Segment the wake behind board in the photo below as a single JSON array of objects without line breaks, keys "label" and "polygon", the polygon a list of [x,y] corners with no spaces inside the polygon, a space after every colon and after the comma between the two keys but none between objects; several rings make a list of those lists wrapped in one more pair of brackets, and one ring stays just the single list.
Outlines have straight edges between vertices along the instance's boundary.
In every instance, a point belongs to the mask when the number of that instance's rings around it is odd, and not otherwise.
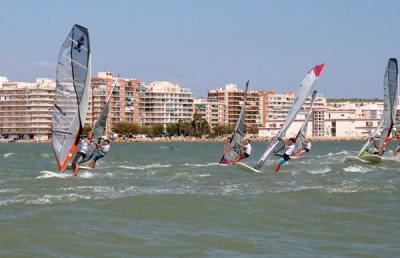
[{"label": "wake behind board", "polygon": [[382,160],[383,159],[379,156],[375,155],[368,155],[363,157],[353,156],[348,156],[344,159],[347,161],[352,161],[359,162],[367,164],[376,164],[381,162]]},{"label": "wake behind board", "polygon": [[262,172],[244,163],[238,162],[234,163],[240,167],[240,168],[249,172],[258,173],[262,173]]},{"label": "wake behind board", "polygon": [[73,176],[71,174],[59,173],[54,172],[50,171],[41,171],[40,173],[41,175],[35,178],[43,179],[44,178],[64,178]]},{"label": "wake behind board", "polygon": [[[92,168],[88,166],[83,166],[81,165],[79,169],[82,170],[91,170]],[[66,169],[71,170],[72,170],[72,165],[70,164],[68,164],[66,168]]]}]

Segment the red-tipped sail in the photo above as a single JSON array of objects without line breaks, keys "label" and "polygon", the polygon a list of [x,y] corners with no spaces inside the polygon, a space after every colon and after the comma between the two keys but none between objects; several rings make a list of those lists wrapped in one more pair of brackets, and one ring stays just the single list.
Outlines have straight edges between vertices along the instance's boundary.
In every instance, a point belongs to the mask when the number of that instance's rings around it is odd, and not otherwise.
[{"label": "red-tipped sail", "polygon": [[314,73],[316,77],[319,77],[321,72],[322,72],[323,69],[325,64],[324,63],[319,65],[318,65],[313,68]]},{"label": "red-tipped sail", "polygon": [[284,137],[286,131],[289,127],[297,115],[307,97],[311,91],[321,72],[325,64],[321,64],[316,66],[308,72],[303,80],[300,85],[297,91],[291,107],[288,112],[285,123],[283,125],[274,139],[271,141],[263,155],[261,157],[258,163],[255,167],[257,169],[261,168],[265,161],[270,158],[277,147],[279,142],[279,139]]}]

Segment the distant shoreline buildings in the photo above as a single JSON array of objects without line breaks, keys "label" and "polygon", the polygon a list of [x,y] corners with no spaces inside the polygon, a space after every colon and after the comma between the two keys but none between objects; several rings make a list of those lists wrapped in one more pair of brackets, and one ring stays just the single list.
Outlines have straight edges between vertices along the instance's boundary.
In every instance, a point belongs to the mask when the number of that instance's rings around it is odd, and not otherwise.
[{"label": "distant shoreline buildings", "polygon": [[[149,126],[161,124],[166,128],[168,124],[191,121],[195,113],[200,114],[212,128],[218,125],[235,124],[239,116],[241,106],[243,102],[244,91],[233,84],[229,84],[222,88],[208,90],[208,98],[194,98],[191,89],[180,87],[169,82],[155,81],[146,84],[136,79],[115,77],[111,72],[100,72],[91,79],[91,94],[89,100],[88,116],[85,123],[92,126],[102,110],[104,103],[114,84],[116,85],[110,101],[110,109],[107,123],[106,134],[112,134],[117,124],[122,122],[133,123],[143,126]],[[9,82],[6,77],[0,77],[0,139],[17,139],[48,140],[51,135],[51,114],[54,100],[55,80],[39,78],[34,83],[18,82]],[[307,135],[316,138],[349,137],[366,137],[378,123],[383,109],[383,100],[330,100],[319,94],[315,100],[313,116],[309,123]],[[294,92],[280,93],[269,91],[249,90],[246,102],[246,126],[258,128],[260,137],[271,137],[275,135],[285,121],[286,116],[294,97]],[[285,136],[294,136],[304,120],[305,115],[311,106],[308,99]]]}]

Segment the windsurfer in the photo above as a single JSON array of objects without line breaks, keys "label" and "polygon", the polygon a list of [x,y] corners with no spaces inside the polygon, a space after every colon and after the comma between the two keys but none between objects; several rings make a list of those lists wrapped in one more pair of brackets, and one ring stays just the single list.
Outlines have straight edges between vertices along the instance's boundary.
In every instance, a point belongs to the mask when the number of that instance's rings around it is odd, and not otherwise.
[{"label": "windsurfer", "polygon": [[244,159],[248,158],[251,154],[252,147],[250,143],[251,141],[252,140],[248,139],[246,141],[247,144],[246,145],[238,143],[239,147],[242,148],[243,152],[237,156],[236,160],[233,163],[233,164],[243,159]]},{"label": "windsurfer", "polygon": [[72,162],[72,167],[74,175],[75,176],[78,174],[80,163],[86,156],[87,150],[88,150],[88,146],[93,143],[93,139],[94,133],[91,131],[90,131],[87,136],[86,138],[82,139],[80,143],[81,145],[79,152],[75,155],[74,159]]},{"label": "windsurfer", "polygon": [[105,154],[109,152],[110,148],[110,141],[107,137],[103,137],[103,141],[99,144],[95,143],[95,144],[97,148],[95,153],[91,161],[88,166],[92,168],[94,168],[95,165],[97,161],[105,156]]},{"label": "windsurfer", "polygon": [[284,145],[285,152],[284,153],[281,158],[279,158],[277,162],[275,162],[273,169],[273,170],[276,174],[279,170],[281,165],[283,164],[290,159],[290,157],[293,153],[296,147],[296,142],[294,138],[290,138],[288,144],[285,144],[281,138],[280,140]]},{"label": "windsurfer", "polygon": [[[391,159],[395,159],[395,158],[400,150],[400,143],[393,151],[393,155]],[[399,140],[400,139],[400,135],[398,133],[394,132],[393,136],[394,135],[395,136],[391,137],[397,140]]]},{"label": "windsurfer", "polygon": [[296,157],[297,157],[301,156],[304,152],[309,152],[311,149],[312,144],[312,140],[309,138],[308,138],[306,143],[304,146],[302,143],[303,147],[303,148],[297,151],[293,152],[293,156]]},{"label": "windsurfer", "polygon": [[374,140],[376,139],[371,139],[372,143],[371,149],[370,152],[371,154],[375,154],[375,155],[379,154],[378,139]]}]

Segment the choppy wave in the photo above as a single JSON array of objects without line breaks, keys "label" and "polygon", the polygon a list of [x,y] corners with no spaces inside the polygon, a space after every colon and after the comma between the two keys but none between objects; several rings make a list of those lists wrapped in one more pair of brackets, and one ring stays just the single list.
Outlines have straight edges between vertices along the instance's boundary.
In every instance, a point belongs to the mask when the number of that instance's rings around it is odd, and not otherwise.
[{"label": "choppy wave", "polygon": [[16,153],[10,152],[5,154],[4,153],[3,157],[6,158],[11,156],[15,154]]},{"label": "choppy wave", "polygon": [[222,164],[216,163],[212,163],[198,164],[192,163],[194,164],[190,163],[184,163],[183,166],[198,167],[204,167],[215,166],[219,166]]},{"label": "choppy wave", "polygon": [[[50,171],[41,171],[39,176],[35,177],[38,179],[53,178],[67,178],[72,177],[74,176],[70,173],[62,173]],[[96,175],[95,174],[88,171],[80,171],[77,176],[77,177],[86,178],[92,178]]]},{"label": "choppy wave", "polygon": [[342,169],[347,172],[360,173],[366,173],[371,171],[372,170],[371,168],[367,168],[360,165],[351,165],[353,166],[349,166]]},{"label": "choppy wave", "polygon": [[312,169],[308,170],[309,173],[314,174],[324,174],[329,172],[333,170],[329,167],[324,167],[326,168],[320,168]]},{"label": "choppy wave", "polygon": [[122,168],[134,170],[143,170],[153,168],[165,168],[173,166],[171,164],[167,164],[163,165],[159,163],[153,163],[155,164],[151,164],[142,166],[124,166],[126,165],[119,166],[117,167]]}]

